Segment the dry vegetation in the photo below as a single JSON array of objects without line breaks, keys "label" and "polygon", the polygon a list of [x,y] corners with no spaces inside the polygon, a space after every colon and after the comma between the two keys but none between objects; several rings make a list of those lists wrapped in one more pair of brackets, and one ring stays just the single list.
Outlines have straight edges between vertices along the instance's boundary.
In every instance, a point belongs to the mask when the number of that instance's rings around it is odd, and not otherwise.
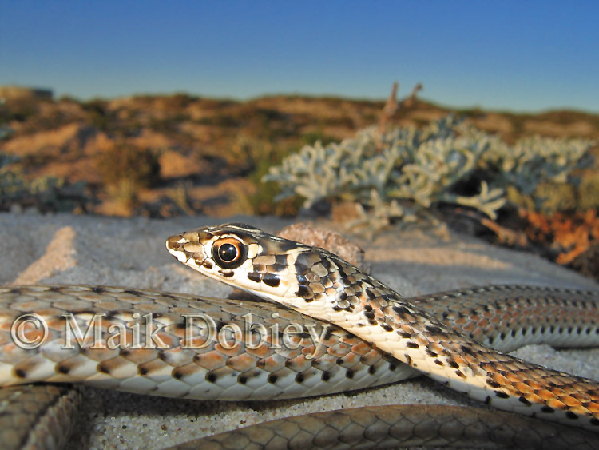
[{"label": "dry vegetation", "polygon": [[[280,161],[283,156],[307,143],[336,140],[351,136],[359,129],[378,123],[385,103],[381,101],[295,96],[268,96],[244,102],[231,100],[192,97],[184,93],[168,96],[144,96],[109,100],[99,99],[83,102],[68,98],[56,100],[10,100],[0,108],[0,123],[7,123],[14,133],[0,144],[0,151],[21,157],[20,165],[26,176],[32,178],[47,175],[65,178],[71,182],[87,181],[90,200],[82,210],[102,214],[166,216],[176,214],[204,213],[214,215],[227,215],[244,212],[292,214],[297,210],[298,202],[273,205],[274,186],[263,187],[256,193],[259,179],[270,164]],[[573,136],[599,139],[599,115],[568,111],[554,111],[537,114],[519,114],[472,109],[458,111],[482,130],[500,135],[509,143],[523,136],[538,134],[555,137]],[[385,126],[422,125],[447,114],[450,109],[416,98],[414,94],[398,115],[385,117]],[[587,178],[595,177],[592,170]],[[152,180],[139,181],[147,176]]]}]

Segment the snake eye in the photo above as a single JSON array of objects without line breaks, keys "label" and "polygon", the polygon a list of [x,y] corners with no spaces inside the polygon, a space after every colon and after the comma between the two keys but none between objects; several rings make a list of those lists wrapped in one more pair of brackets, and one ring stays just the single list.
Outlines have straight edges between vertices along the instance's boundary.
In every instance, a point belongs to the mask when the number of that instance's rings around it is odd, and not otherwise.
[{"label": "snake eye", "polygon": [[236,247],[234,245],[230,244],[224,244],[219,247],[218,252],[219,257],[225,262],[229,262],[234,261],[237,257],[238,252]]},{"label": "snake eye", "polygon": [[224,238],[215,242],[212,247],[212,255],[214,260],[221,268],[232,269],[239,267],[247,259],[247,251],[244,244],[233,238]]}]

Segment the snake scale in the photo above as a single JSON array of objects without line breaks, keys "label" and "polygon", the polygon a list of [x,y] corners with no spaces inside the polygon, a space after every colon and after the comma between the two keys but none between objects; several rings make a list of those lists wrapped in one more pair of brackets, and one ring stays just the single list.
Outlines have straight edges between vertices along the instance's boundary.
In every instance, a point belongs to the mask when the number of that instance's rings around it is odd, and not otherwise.
[{"label": "snake scale", "polygon": [[[64,382],[84,381],[91,385],[150,394],[203,399],[263,399],[318,395],[392,382],[422,371],[452,388],[484,400],[492,406],[592,429],[597,421],[597,383],[535,366],[486,348],[484,344],[506,352],[525,342],[577,347],[597,345],[597,292],[534,287],[497,286],[450,292],[418,298],[402,299],[398,294],[328,252],[272,236],[250,226],[232,224],[186,232],[167,239],[167,248],[177,259],[204,274],[265,297],[268,301],[211,299],[196,296],[100,286],[18,287],[0,288],[0,380],[6,385],[39,381]],[[65,320],[84,326],[98,313],[104,313],[99,340],[106,343],[111,325],[134,329],[149,313],[161,329],[155,336],[169,348],[132,349],[122,348],[64,348]],[[462,421],[454,434],[431,441],[418,436],[404,437],[404,445],[476,445],[475,436],[464,436],[464,430],[485,422],[490,428],[478,437],[498,440],[498,447],[531,444],[530,423],[481,410],[473,413],[461,409]],[[407,411],[398,406],[393,411],[405,428],[384,430],[368,444],[380,446],[400,429],[416,430],[415,417],[448,430],[456,412],[442,409]],[[37,348],[27,349],[16,346],[9,333],[16,318],[34,312],[45,320],[50,338]],[[595,433],[542,423],[533,426],[546,429],[536,435],[538,448],[547,448],[548,435],[556,448],[565,442],[574,448],[593,448],[598,445]],[[332,422],[360,423],[366,416],[389,422],[388,410],[347,411],[302,419],[321,429],[312,438],[311,445],[328,434]],[[200,313],[213,320],[222,342],[210,341],[208,322],[194,324],[194,338],[209,344],[200,348],[182,348],[189,318]],[[256,330],[284,329],[292,323],[300,326],[287,345],[274,345],[277,335],[271,334],[258,346],[251,345],[253,339],[265,337]],[[54,391],[55,407],[58,401],[74,403],[72,390]],[[282,299],[290,308],[309,307],[306,312],[317,319],[275,305],[269,301]],[[231,434],[219,444],[217,436],[208,443],[191,442],[187,447],[232,444]],[[39,328],[26,326],[21,336],[34,341]],[[238,445],[267,445],[245,434]],[[280,440],[288,424],[269,425],[279,434],[270,443]],[[511,419],[513,436],[495,436]],[[270,431],[250,431],[239,430],[264,439]],[[141,338],[152,338],[152,334],[139,325]],[[255,327],[244,329],[249,311]],[[235,325],[244,333],[235,337]],[[305,432],[310,428],[293,422]],[[17,446],[27,444],[21,436]],[[359,426],[352,439],[360,436]]]}]

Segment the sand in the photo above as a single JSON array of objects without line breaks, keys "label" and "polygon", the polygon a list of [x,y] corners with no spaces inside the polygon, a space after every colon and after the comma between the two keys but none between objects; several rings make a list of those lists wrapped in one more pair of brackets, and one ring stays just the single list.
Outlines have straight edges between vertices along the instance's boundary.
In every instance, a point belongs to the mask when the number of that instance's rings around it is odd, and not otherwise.
[{"label": "sand", "polygon": [[[0,214],[0,284],[104,284],[224,297],[231,289],[202,277],[175,261],[165,250],[164,241],[170,235],[204,225],[235,221],[248,223],[274,232],[292,222],[271,218],[237,217],[226,220],[210,218],[181,218],[169,220],[125,219],[64,215]],[[410,381],[349,395],[342,394],[306,400],[259,402],[215,402],[189,401],[152,397],[87,388],[77,429],[69,444],[69,448],[161,448],[210,434],[279,417],[353,406],[398,403],[418,403],[473,404],[463,397],[439,386],[423,377]],[[599,289],[593,281],[529,254],[493,247],[471,237],[428,230],[395,231],[381,234],[374,242],[356,241],[366,249],[366,260],[372,264],[372,274],[406,296],[418,295],[450,289],[489,284],[528,284]],[[524,359],[586,377],[599,379],[599,350],[556,351],[547,346],[527,346],[516,353]]]}]

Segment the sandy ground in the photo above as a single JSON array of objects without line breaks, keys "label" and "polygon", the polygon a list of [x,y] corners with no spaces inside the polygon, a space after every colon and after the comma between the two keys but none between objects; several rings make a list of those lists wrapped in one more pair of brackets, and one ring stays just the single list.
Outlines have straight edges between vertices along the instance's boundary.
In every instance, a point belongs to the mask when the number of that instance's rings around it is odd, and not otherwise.
[{"label": "sandy ground", "polygon": [[[0,214],[0,284],[105,284],[225,297],[231,290],[227,287],[203,278],[177,262],[165,251],[164,242],[169,235],[201,226],[226,221],[210,218],[183,218],[166,221],[73,216],[69,215],[43,216],[32,214]],[[463,398],[421,377],[412,381],[349,395],[336,395],[306,400],[266,402],[218,402],[184,401],[91,389],[85,389],[85,405],[78,426],[69,448],[160,448],[240,426],[289,415],[363,405],[402,403],[427,403],[470,404]],[[475,239],[458,235],[447,236],[427,230],[389,232],[378,237],[374,242],[358,241],[366,250],[366,260],[371,262],[373,274],[405,296],[409,296],[476,285],[517,283],[598,289],[597,284],[574,273],[527,254],[492,247]],[[594,379],[599,379],[599,350],[556,351],[547,346],[528,346],[518,352],[518,356],[534,362]],[[291,222],[271,218],[237,217],[227,221],[246,222],[274,232]]]}]

